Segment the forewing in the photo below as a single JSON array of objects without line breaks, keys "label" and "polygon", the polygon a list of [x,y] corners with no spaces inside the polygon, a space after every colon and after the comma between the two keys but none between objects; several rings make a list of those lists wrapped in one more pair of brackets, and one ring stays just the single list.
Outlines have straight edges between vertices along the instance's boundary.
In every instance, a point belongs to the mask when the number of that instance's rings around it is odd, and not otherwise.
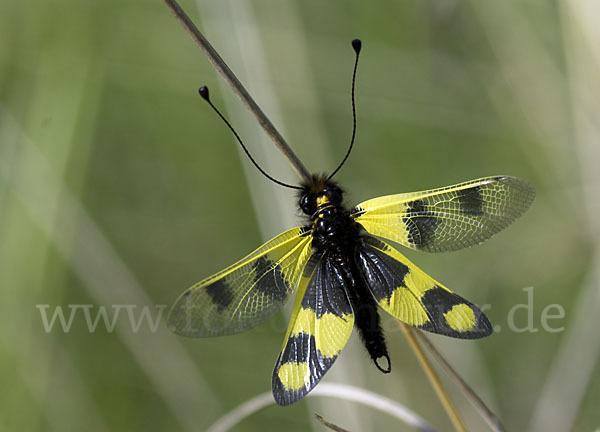
[{"label": "forewing", "polygon": [[385,242],[370,236],[364,236],[361,241],[357,263],[369,288],[379,305],[386,311],[399,320],[423,330],[456,338],[473,339],[484,337],[492,334],[492,325],[484,314],[474,305],[452,292],[419,269],[395,249]]},{"label": "forewing", "polygon": [[272,380],[272,389],[275,400],[280,405],[290,405],[307,395],[317,384],[334,362],[350,337],[354,321],[352,310],[345,289],[346,284],[339,269],[322,254],[313,256],[307,265],[297,291],[294,308],[282,350],[275,367]]},{"label": "forewing", "polygon": [[528,209],[535,196],[535,189],[523,180],[514,177],[497,176],[484,178],[433,190],[385,196],[363,202],[353,209],[352,216],[371,234],[391,240],[410,248],[431,252],[438,252],[461,249],[481,243],[508,226]]},{"label": "forewing", "polygon": [[295,287],[311,254],[311,243],[312,237],[306,229],[298,227],[287,231],[272,239],[243,259],[224,270],[196,284],[183,293],[172,307],[168,317],[168,327],[173,331],[184,336],[203,337],[233,334],[249,329],[271,316],[283,305]]}]

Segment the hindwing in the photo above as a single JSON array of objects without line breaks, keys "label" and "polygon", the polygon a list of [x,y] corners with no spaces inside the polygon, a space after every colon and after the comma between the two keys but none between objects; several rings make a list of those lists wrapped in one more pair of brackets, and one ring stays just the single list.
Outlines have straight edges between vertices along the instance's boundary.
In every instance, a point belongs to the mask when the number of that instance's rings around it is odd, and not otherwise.
[{"label": "hindwing", "polygon": [[275,367],[272,380],[272,389],[275,400],[280,405],[289,405],[299,400],[314,388],[335,361],[351,335],[354,322],[354,318],[349,300],[346,294],[346,282],[339,267],[322,252],[313,256],[307,265],[297,290],[294,307],[283,346]]},{"label": "hindwing", "polygon": [[370,236],[363,236],[360,241],[357,264],[371,292],[380,306],[394,317],[408,324],[427,331],[456,338],[473,339],[484,337],[492,334],[492,326],[488,319],[477,307],[449,290],[422,271],[386,242]]},{"label": "hindwing", "polygon": [[217,336],[237,333],[252,328],[275,313],[285,302],[298,283],[306,264],[312,253],[311,248],[312,237],[306,228],[297,227],[278,235],[244,258],[226,269],[196,284],[183,293],[172,307],[168,317],[168,328],[181,335],[198,337]]},{"label": "hindwing", "polygon": [[536,194],[532,186],[523,180],[507,176],[494,176],[480,179],[442,188],[425,191],[385,196],[365,201],[354,208],[351,215],[358,222],[371,234],[391,240],[409,248],[431,252],[438,252],[461,249],[481,243],[508,226],[528,209]]}]

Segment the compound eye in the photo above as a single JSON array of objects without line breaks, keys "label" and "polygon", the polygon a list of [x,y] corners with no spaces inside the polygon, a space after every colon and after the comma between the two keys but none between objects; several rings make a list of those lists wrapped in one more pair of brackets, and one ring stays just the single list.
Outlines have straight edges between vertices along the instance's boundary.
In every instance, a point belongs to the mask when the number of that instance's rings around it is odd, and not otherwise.
[{"label": "compound eye", "polygon": [[314,200],[315,199],[309,195],[311,194],[304,194],[300,199],[300,200],[299,204],[301,209],[305,214],[310,215],[314,214],[316,210],[316,206]]}]

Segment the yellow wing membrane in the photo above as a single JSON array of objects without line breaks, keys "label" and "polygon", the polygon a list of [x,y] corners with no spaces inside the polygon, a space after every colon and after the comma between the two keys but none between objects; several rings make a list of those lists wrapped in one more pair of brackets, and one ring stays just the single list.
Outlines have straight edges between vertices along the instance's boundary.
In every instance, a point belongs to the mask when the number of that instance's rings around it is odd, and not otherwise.
[{"label": "yellow wing membrane", "polygon": [[357,264],[371,292],[380,306],[394,317],[408,324],[427,331],[452,337],[466,339],[473,339],[489,336],[492,332],[492,325],[484,314],[474,305],[452,292],[419,269],[395,249],[385,242],[370,236],[363,236],[359,249]]},{"label": "yellow wing membrane", "polygon": [[272,380],[272,389],[275,400],[280,405],[289,405],[302,398],[313,389],[335,361],[351,335],[354,322],[354,318],[349,300],[346,294],[346,283],[336,263],[321,254],[314,255],[307,265],[297,290],[294,307],[281,353],[275,367]]},{"label": "yellow wing membrane", "polygon": [[524,180],[507,176],[494,176],[480,179],[442,188],[425,191],[385,196],[365,201],[354,208],[351,215],[371,234],[391,240],[409,248],[431,252],[440,252],[465,248],[481,243],[508,226],[528,209],[535,196],[535,189]]},{"label": "yellow wing membrane", "polygon": [[250,329],[274,314],[285,302],[296,286],[306,264],[312,253],[311,248],[312,237],[306,229],[298,227],[287,231],[272,239],[243,259],[222,271],[196,284],[182,294],[173,305],[168,317],[168,327],[176,333],[187,336],[200,337],[217,336],[237,333]]}]

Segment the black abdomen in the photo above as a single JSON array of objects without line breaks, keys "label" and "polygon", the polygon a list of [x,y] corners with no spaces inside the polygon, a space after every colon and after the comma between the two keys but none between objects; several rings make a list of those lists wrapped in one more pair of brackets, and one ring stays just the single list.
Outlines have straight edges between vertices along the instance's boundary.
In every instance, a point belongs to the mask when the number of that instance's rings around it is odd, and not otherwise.
[{"label": "black abdomen", "polygon": [[355,326],[367,351],[379,370],[385,373],[391,372],[391,363],[389,358],[382,328],[376,302],[360,273],[360,271],[354,261],[354,255],[351,263],[354,282],[351,291],[347,293],[355,316]]}]

